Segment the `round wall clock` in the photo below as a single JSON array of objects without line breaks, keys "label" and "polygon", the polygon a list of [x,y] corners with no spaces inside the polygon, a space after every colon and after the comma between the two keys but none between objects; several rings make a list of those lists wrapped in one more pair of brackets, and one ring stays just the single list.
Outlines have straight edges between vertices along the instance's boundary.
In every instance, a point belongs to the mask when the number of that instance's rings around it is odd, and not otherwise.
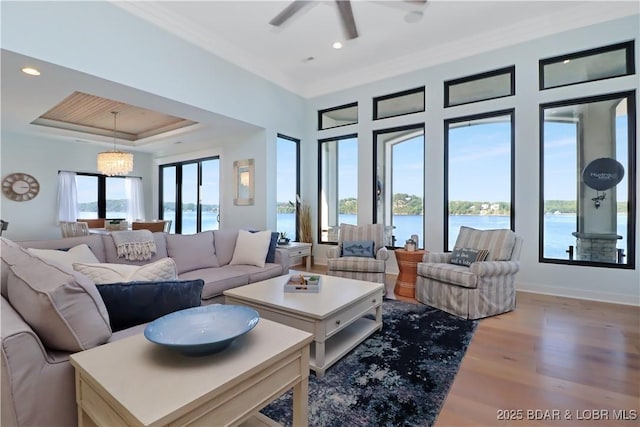
[{"label": "round wall clock", "polygon": [[15,201],[27,201],[32,199],[38,195],[40,188],[38,181],[31,175],[23,173],[14,173],[5,177],[2,182],[2,193],[8,198]]}]

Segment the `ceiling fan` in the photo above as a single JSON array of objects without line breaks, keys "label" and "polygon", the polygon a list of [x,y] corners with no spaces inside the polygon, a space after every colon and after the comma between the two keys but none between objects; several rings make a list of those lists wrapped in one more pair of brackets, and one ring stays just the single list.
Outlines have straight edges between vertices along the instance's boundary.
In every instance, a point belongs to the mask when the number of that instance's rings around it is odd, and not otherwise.
[{"label": "ceiling fan", "polygon": [[[335,0],[339,13],[342,25],[346,35],[347,39],[354,39],[358,37],[358,33],[352,9],[350,0]],[[276,26],[280,26],[283,24],[296,13],[314,1],[312,0],[294,0],[283,10],[268,23],[271,25]],[[402,0],[407,3],[425,4],[428,0]]]}]

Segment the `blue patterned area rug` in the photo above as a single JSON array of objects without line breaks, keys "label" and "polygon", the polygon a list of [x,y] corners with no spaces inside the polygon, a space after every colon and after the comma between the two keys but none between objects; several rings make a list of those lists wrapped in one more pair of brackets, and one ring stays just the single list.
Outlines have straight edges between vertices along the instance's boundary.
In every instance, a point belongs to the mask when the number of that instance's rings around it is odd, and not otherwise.
[{"label": "blue patterned area rug", "polygon": [[[309,379],[309,425],[313,427],[330,426],[432,426],[435,421],[458,369],[478,322],[461,319],[429,306],[385,299],[383,303],[383,329],[372,336],[327,370],[323,378],[318,378],[311,372]],[[291,391],[266,407],[261,412],[285,426],[290,426],[292,417]]]}]

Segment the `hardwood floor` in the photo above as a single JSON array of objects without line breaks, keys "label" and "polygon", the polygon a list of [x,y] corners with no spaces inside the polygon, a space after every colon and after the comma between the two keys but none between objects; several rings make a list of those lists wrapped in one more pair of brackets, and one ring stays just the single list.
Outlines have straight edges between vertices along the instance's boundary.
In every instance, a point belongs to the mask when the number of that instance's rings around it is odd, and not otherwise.
[{"label": "hardwood floor", "polygon": [[[518,292],[516,311],[481,320],[436,422],[435,427],[464,426],[532,426],[540,427],[560,425],[613,426],[640,425],[640,307],[629,306]],[[386,283],[387,291],[392,294],[396,276],[388,275]],[[324,266],[314,266],[314,272],[324,273]],[[410,298],[397,297],[401,300],[418,303]]]},{"label": "hardwood floor", "polygon": [[[620,305],[518,292],[516,311],[481,320],[435,426],[583,425],[604,426],[640,425],[640,308]],[[633,420],[622,421],[625,416]]]}]

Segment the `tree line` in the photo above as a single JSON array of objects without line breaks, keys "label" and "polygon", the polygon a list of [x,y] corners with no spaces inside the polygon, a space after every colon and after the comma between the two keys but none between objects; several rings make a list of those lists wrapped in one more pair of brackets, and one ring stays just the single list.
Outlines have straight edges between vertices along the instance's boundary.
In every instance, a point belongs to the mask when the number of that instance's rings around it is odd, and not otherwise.
[{"label": "tree line", "polygon": [[[565,213],[577,213],[577,201],[561,200],[546,200],[544,204],[544,214]],[[628,205],[627,202],[617,202],[617,213],[626,213]]]},{"label": "tree line", "polygon": [[[108,199],[106,202],[106,212],[126,212],[128,203],[127,199]],[[84,212],[98,212],[98,201],[94,202],[79,203],[79,211]],[[217,212],[219,207],[218,205],[212,204],[202,204],[202,208],[204,212]],[[195,211],[197,205],[194,203],[183,204],[183,210],[190,211]],[[164,203],[164,210],[175,211],[176,209],[175,202],[170,202],[168,203]]]},{"label": "tree line", "polygon": [[[481,214],[496,215],[509,215],[509,202],[449,201],[449,212],[453,215],[477,215]],[[423,199],[419,196],[402,193],[398,193],[393,195],[393,204],[394,214],[401,215],[423,215],[424,211]],[[544,206],[544,214],[565,213],[577,213],[577,201],[563,200],[546,200]],[[339,214],[357,214],[357,198],[346,198],[339,200],[338,208]],[[127,199],[112,199],[106,201],[106,211],[111,212],[127,212]],[[277,213],[295,213],[295,205],[290,202],[277,202]],[[98,212],[97,202],[79,203],[79,210],[83,212]],[[217,212],[220,206],[212,204],[202,204],[203,212]],[[627,202],[617,202],[617,212],[623,213],[627,212]],[[188,203],[183,205],[183,209],[189,211],[195,211],[196,203]],[[165,210],[175,211],[175,202],[164,203]]]}]

